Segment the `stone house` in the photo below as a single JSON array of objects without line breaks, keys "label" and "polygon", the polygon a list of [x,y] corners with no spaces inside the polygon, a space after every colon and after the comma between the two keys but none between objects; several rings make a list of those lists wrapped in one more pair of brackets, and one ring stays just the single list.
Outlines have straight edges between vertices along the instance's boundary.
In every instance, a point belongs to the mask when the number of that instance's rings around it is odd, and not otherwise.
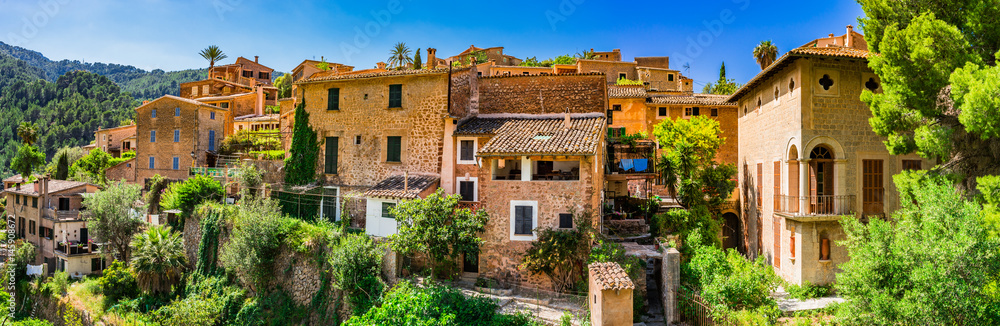
[{"label": "stone house", "polygon": [[101,272],[106,264],[100,256],[98,241],[89,236],[87,222],[81,218],[79,214],[82,208],[83,194],[94,193],[100,189],[96,186],[88,183],[59,180],[51,180],[46,176],[40,176],[36,182],[24,184],[19,183],[5,190],[4,194],[8,200],[6,212],[8,221],[14,221],[15,236],[36,245],[36,258],[33,264],[48,263],[47,273],[63,270],[71,275],[83,275]]},{"label": "stone house", "polygon": [[135,149],[135,142],[136,124],[129,125],[103,129],[99,128],[95,133],[95,148],[99,148],[114,157],[120,157],[122,153]]},{"label": "stone house", "polygon": [[[469,48],[457,55],[449,57],[444,61],[449,65],[451,65],[455,62],[459,62],[462,66],[467,66],[471,61],[476,59],[478,54],[481,52],[486,54],[486,62],[492,61],[503,65],[516,66],[521,64],[522,60],[512,56],[504,54],[504,47],[500,47],[480,48],[470,44]],[[434,60],[434,57],[429,56],[429,60]]]},{"label": "stone house", "polygon": [[259,63],[259,55],[252,61],[241,56],[233,64],[214,66],[209,72],[209,79],[217,79],[229,81],[249,87],[253,87],[259,85],[272,86],[272,74],[274,70]]},{"label": "stone house", "polygon": [[739,89],[728,101],[737,103],[739,119],[738,156],[740,198],[743,205],[743,223],[748,231],[746,245],[751,256],[763,255],[784,279],[795,284],[807,281],[817,284],[834,283],[838,267],[849,259],[846,249],[836,243],[846,236],[839,223],[840,218],[877,218],[889,214],[899,207],[897,191],[890,177],[904,170],[930,167],[932,162],[915,155],[890,155],[883,144],[884,138],[875,134],[869,124],[870,110],[859,98],[864,89],[881,93],[880,79],[867,65],[868,51],[862,36],[848,26],[846,35],[815,40],[786,53]]},{"label": "stone house", "polygon": [[137,141],[135,165],[136,169],[136,181],[141,181],[158,174],[171,179],[186,179],[190,172],[189,168],[214,166],[216,152],[224,136],[231,133],[232,119],[231,110],[189,99],[166,95],[136,108],[136,129]]}]

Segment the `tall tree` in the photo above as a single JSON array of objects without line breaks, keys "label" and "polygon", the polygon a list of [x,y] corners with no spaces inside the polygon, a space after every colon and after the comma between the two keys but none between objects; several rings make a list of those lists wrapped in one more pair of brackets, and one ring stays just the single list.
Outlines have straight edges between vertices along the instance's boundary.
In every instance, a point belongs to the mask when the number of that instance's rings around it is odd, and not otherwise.
[{"label": "tall tree", "polygon": [[413,59],[413,69],[418,69],[416,70],[422,69],[422,65],[421,50],[422,49],[418,48],[415,53]]},{"label": "tall tree", "polygon": [[305,109],[305,98],[297,106],[295,112],[295,119],[292,140],[288,156],[285,160],[285,183],[292,185],[304,185],[315,181],[316,177],[316,168],[318,160],[319,150],[320,145],[317,133],[313,130],[309,124],[309,114]]},{"label": "tall tree", "polygon": [[38,125],[34,123],[26,122],[22,122],[17,129],[17,136],[21,139],[23,144],[28,145],[34,145],[37,140],[38,129]]},{"label": "tall tree", "polygon": [[709,94],[728,95],[734,94],[741,86],[742,84],[736,83],[734,79],[727,79],[725,65],[723,61],[720,71],[720,75],[719,79],[714,83],[707,83],[703,89],[703,93]]},{"label": "tall tree", "polygon": [[669,191],[677,200],[680,205],[689,208],[697,206],[716,206],[726,201],[735,187],[734,179],[737,171],[733,164],[719,164],[716,160],[716,154],[727,138],[722,137],[719,122],[705,116],[697,116],[691,119],[665,119],[654,127],[654,135],[662,146],[661,170]]},{"label": "tall tree", "polygon": [[398,69],[402,69],[407,63],[412,63],[411,50],[406,44],[402,42],[397,42],[393,47],[390,52],[390,56],[388,62],[390,67]]},{"label": "tall tree", "polygon": [[39,151],[37,147],[32,145],[24,145],[19,148],[15,157],[11,161],[11,169],[20,173],[23,178],[28,178],[37,167],[45,164],[45,154]]},{"label": "tall tree", "polygon": [[425,253],[432,261],[431,270],[447,261],[456,261],[461,253],[478,254],[479,246],[483,241],[477,236],[485,231],[485,224],[488,217],[485,211],[458,207],[460,195],[447,195],[440,189],[426,198],[405,201],[393,207],[390,212],[399,224],[397,233],[390,236],[392,247],[397,251],[404,254]]},{"label": "tall tree", "polygon": [[869,56],[869,67],[878,75],[882,90],[879,94],[864,89],[861,99],[870,106],[873,116],[869,121],[877,135],[887,137],[886,145],[891,154],[915,153],[941,161],[941,171],[955,175],[959,187],[974,195],[977,177],[1000,174],[1000,125],[1000,102],[995,100],[995,94],[1000,93],[1000,75],[996,55],[1000,49],[1000,8],[992,0],[918,1],[859,0],[866,15],[860,20],[870,50],[880,55]]},{"label": "tall tree", "polygon": [[187,262],[181,233],[173,232],[169,226],[156,225],[137,235],[131,242],[131,247],[133,254],[131,260],[131,267],[135,271],[137,284],[144,292],[157,294],[169,292],[174,284],[178,284],[181,279],[183,271]]},{"label": "tall tree", "polygon": [[765,69],[773,63],[777,58],[778,48],[774,45],[772,41],[768,40],[760,42],[754,49],[753,52],[753,56],[758,64],[759,64],[762,70]]},{"label": "tall tree", "polygon": [[109,258],[120,260],[129,261],[130,255],[130,243],[134,234],[139,233],[145,223],[141,218],[144,209],[141,204],[141,189],[139,185],[132,185],[121,182],[114,182],[101,191],[84,195],[83,206],[88,208],[80,213],[87,222],[89,230],[93,233],[94,238],[100,239],[106,243],[101,250]]},{"label": "tall tree", "polygon": [[209,71],[211,71],[214,66],[217,62],[229,58],[217,45],[211,45],[199,52],[200,56],[209,61],[210,65]]}]

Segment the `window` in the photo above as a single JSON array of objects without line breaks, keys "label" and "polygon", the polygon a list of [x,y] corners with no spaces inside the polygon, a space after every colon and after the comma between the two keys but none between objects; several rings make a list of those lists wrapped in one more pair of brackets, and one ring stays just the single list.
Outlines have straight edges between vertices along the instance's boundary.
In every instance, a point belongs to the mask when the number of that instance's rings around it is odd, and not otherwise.
[{"label": "window", "polygon": [[215,151],[215,144],[216,140],[215,131],[213,130],[209,130],[208,132],[209,136],[208,143],[208,150],[211,151]]},{"label": "window", "polygon": [[175,112],[174,116],[177,117],[181,116],[180,115],[180,111],[181,113],[180,107],[175,107]]},{"label": "window", "polygon": [[458,164],[475,164],[476,140],[474,139],[459,139],[459,153]]},{"label": "window", "polygon": [[381,206],[381,217],[383,218],[394,219],[393,214],[392,216],[391,210],[395,205],[396,207],[396,203],[387,202],[383,202]]},{"label": "window", "polygon": [[922,170],[922,165],[921,160],[902,160],[902,170],[905,171],[918,170]]},{"label": "window", "polygon": [[884,199],[883,174],[883,160],[862,160],[863,174],[862,196],[863,198],[863,213],[865,216],[872,215],[879,215],[883,214]]},{"label": "window", "polygon": [[395,84],[393,85],[389,85],[389,99],[388,108],[402,108],[402,84]]},{"label": "window", "polygon": [[668,81],[674,81],[674,75],[672,74],[668,74]]},{"label": "window", "polygon": [[242,76],[248,78],[253,78],[253,71],[242,71]]},{"label": "window", "polygon": [[92,272],[94,272],[102,270],[102,262],[103,262],[101,258],[92,258],[91,261],[91,268]]},{"label": "window", "polygon": [[572,214],[566,213],[560,213],[559,216],[559,228],[566,229],[574,228],[573,227],[573,218]]},{"label": "window", "polygon": [[387,139],[387,149],[386,162],[401,162],[401,136],[388,136]]},{"label": "window", "polygon": [[362,141],[362,136],[360,135],[356,135],[355,137],[354,144],[356,145],[360,145]]},{"label": "window", "polygon": [[523,75],[530,75],[530,73],[528,72],[523,72]]},{"label": "window", "polygon": [[580,161],[548,161],[542,160],[534,161],[533,159],[534,168],[532,171],[532,181],[547,181],[551,180],[562,181],[574,181],[580,179]]},{"label": "window", "polygon": [[834,81],[828,74],[824,74],[822,78],[819,80],[819,84],[825,89],[823,90],[830,90],[830,88],[834,85]]},{"label": "window", "polygon": [[32,206],[33,208],[37,208],[38,206],[38,198],[36,197],[32,197]]},{"label": "window", "polygon": [[324,174],[337,174],[338,170],[339,137],[326,137],[325,150],[325,163]]},{"label": "window", "polygon": [[176,157],[176,156],[172,158],[172,169],[175,170],[179,170],[179,157]]},{"label": "window", "polygon": [[29,221],[29,223],[28,232],[33,235],[37,234],[36,233],[36,225],[35,221]]},{"label": "window", "polygon": [[328,103],[327,110],[339,110],[339,88],[329,88],[328,91]]},{"label": "window", "polygon": [[667,116],[667,108],[665,107],[659,107],[658,110],[658,116],[663,117]]},{"label": "window", "polygon": [[15,201],[15,203],[19,205],[21,204],[21,195],[16,195],[15,197],[14,195]]},{"label": "window", "polygon": [[463,201],[478,201],[477,185],[478,181],[477,178],[459,178],[458,184],[459,186],[459,193],[461,196]]},{"label": "window", "polygon": [[148,168],[151,169],[155,169],[155,157],[150,156],[148,162]]},{"label": "window", "polygon": [[877,81],[875,81],[874,77],[868,79],[865,84],[865,88],[866,88],[872,92],[875,92],[879,87],[879,85]]},{"label": "window", "polygon": [[718,108],[712,108],[711,111],[711,116],[714,117],[718,117]]},{"label": "window", "polygon": [[477,77],[481,77],[482,76],[482,72],[477,72]]},{"label": "window", "polygon": [[270,79],[270,73],[266,72],[259,72],[258,75],[258,79]]},{"label": "window", "polygon": [[[228,102],[222,102],[219,107],[228,109],[230,107],[230,103]],[[214,120],[214,111],[212,117]]]},{"label": "window", "polygon": [[627,74],[625,73],[619,73],[619,78],[617,79],[627,79]]},{"label": "window", "polygon": [[[210,112],[210,118],[211,120],[215,120],[215,117],[216,113],[214,112]],[[224,107],[228,107],[228,103],[222,103],[221,104],[226,106]]]},{"label": "window", "polygon": [[106,135],[102,135],[102,139],[103,141],[107,141],[107,135],[105,134]]},{"label": "window", "polygon": [[175,129],[173,135],[173,140],[175,143],[180,141],[180,131],[179,129]]},{"label": "window", "polygon": [[157,116],[157,110],[155,109],[151,109],[151,118],[156,118]]},{"label": "window", "polygon": [[696,116],[700,115],[700,108],[698,107],[688,107],[690,108],[685,108],[685,116]]},{"label": "window", "polygon": [[756,193],[757,201],[757,207],[759,210],[762,209],[762,201],[763,193],[762,195],[763,187],[762,183],[763,181],[763,164],[758,162],[757,167],[757,174],[756,178],[757,184],[757,195]]},{"label": "window", "polygon": [[58,210],[62,211],[66,211],[70,210],[70,199],[68,198],[59,198],[58,201]]},{"label": "window", "polygon": [[537,225],[537,218],[538,206],[537,201],[516,201],[511,201],[510,220],[510,236],[511,240],[522,241],[532,241],[536,240],[533,230]]},{"label": "window", "polygon": [[[773,161],[773,184],[774,190],[773,195],[774,199],[774,203],[773,211],[779,211],[781,205],[780,201],[781,187],[781,168],[780,161]],[[779,240],[779,237],[774,238]]]},{"label": "window", "polygon": [[616,105],[612,105],[612,110],[615,111],[620,111],[622,110],[622,106],[619,104],[614,104]]},{"label": "window", "polygon": [[156,142],[156,130],[151,130],[150,133],[150,142]]},{"label": "window", "polygon": [[615,111],[609,110],[607,112],[607,124],[611,125],[612,123],[613,125],[613,112]]}]

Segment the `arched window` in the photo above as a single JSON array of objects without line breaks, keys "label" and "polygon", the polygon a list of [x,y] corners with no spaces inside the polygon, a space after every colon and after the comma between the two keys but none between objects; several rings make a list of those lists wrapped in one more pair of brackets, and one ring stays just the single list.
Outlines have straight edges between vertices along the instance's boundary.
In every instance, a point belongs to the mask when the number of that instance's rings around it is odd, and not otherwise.
[{"label": "arched window", "polygon": [[833,154],[828,147],[824,146],[817,146],[810,152],[810,159],[834,159]]},{"label": "arched window", "polygon": [[823,145],[819,145],[812,149],[810,153],[809,170],[809,213],[813,214],[826,215],[837,213],[834,206],[834,201],[837,200],[834,195],[834,177],[833,162],[834,156],[830,148]]},{"label": "arched window", "polygon": [[789,84],[789,92],[790,92],[794,89],[795,85],[795,83],[794,78],[791,78]]}]

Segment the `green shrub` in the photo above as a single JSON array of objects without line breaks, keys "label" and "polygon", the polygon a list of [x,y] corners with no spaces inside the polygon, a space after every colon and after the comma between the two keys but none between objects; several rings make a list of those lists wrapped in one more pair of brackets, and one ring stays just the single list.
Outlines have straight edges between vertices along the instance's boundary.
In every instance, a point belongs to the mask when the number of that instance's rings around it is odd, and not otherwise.
[{"label": "green shrub", "polygon": [[61,297],[65,293],[69,286],[70,281],[68,273],[62,271],[58,271],[53,274],[53,276],[49,277],[42,286],[41,290],[43,294],[57,297]]},{"label": "green shrub", "polygon": [[30,319],[21,320],[13,322],[12,326],[54,326],[51,322],[44,320],[32,318],[28,318]]},{"label": "green shrub", "polygon": [[121,260],[116,260],[103,271],[103,275],[98,279],[98,283],[101,293],[111,302],[116,302],[124,298],[134,298],[139,294],[134,272],[125,264]]},{"label": "green shrub", "polygon": [[498,307],[496,301],[482,297],[466,297],[460,290],[440,285],[430,285],[424,288],[417,287],[405,281],[396,285],[393,289],[386,293],[381,306],[372,308],[362,315],[356,315],[346,321],[344,325],[438,325],[505,326],[538,325],[526,315],[504,315],[496,312]]},{"label": "green shrub", "polygon": [[252,157],[263,160],[275,160],[277,161],[284,160],[285,156],[285,151],[281,150],[270,150],[266,151],[252,151],[248,154]]},{"label": "green shrub", "polygon": [[690,209],[673,209],[661,214],[655,215],[652,222],[655,226],[650,229],[656,229],[658,233],[657,236],[676,235],[681,239],[687,239],[694,230],[701,230],[699,239],[700,243],[720,245],[719,240],[714,236],[721,231],[721,226],[720,222],[713,218],[711,212],[704,206],[697,206]]},{"label": "green shrub", "polygon": [[277,205],[274,201],[263,198],[253,198],[243,200],[231,220],[232,229],[230,235],[229,241],[225,243],[223,253],[219,256],[226,270],[234,273],[248,284],[251,289],[262,289],[270,279],[273,261],[285,237],[288,233],[288,224],[277,209]]},{"label": "green shrub", "polygon": [[211,325],[215,324],[221,315],[222,307],[222,301],[196,296],[191,296],[183,299],[174,301],[167,305],[157,310],[155,314],[159,322],[165,326]]},{"label": "green shrub", "polygon": [[828,285],[822,286],[813,284],[808,281],[803,281],[802,285],[794,284],[789,285],[786,290],[789,294],[790,297],[802,300],[825,297],[832,294],[832,287]]},{"label": "green shrub", "polygon": [[331,250],[329,263],[332,273],[334,286],[345,291],[349,297],[355,314],[362,314],[375,304],[381,296],[384,286],[380,276],[381,259],[384,252],[372,239],[365,235],[350,235],[340,237],[340,243]]},{"label": "green shrub", "polygon": [[224,195],[224,188],[219,182],[208,176],[200,175],[195,175],[182,182],[174,183],[169,185],[161,200],[162,206],[166,209],[174,209],[181,210],[181,219],[185,218],[189,216],[193,213],[196,206],[206,201],[220,201]]}]

